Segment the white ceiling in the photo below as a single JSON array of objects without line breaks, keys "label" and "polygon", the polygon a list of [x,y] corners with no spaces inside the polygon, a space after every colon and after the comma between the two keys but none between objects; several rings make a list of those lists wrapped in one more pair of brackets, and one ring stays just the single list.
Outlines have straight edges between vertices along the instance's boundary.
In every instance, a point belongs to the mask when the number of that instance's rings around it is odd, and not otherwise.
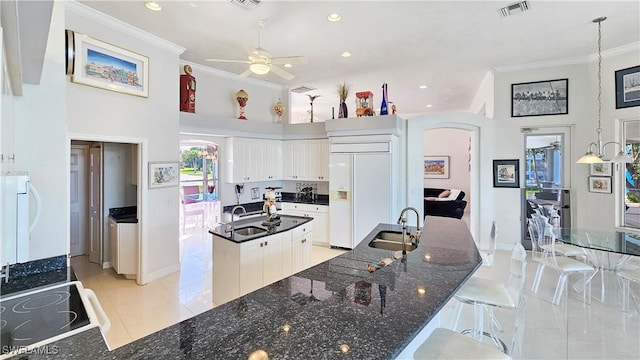
[{"label": "white ceiling", "polygon": [[[601,16],[609,17],[602,25],[602,50],[606,51],[640,41],[640,1],[529,1],[530,11],[502,18],[497,10],[513,1],[280,1],[266,0],[251,10],[245,10],[227,0],[211,1],[183,0],[157,1],[164,9],[158,13],[147,10],[143,1],[81,1],[86,5],[188,49],[180,56],[183,60],[238,74],[246,70],[247,64],[206,62],[205,58],[246,59],[248,51],[258,46],[258,20],[267,20],[262,33],[262,46],[276,57],[302,55],[308,57],[308,62],[286,70],[296,75],[292,81],[286,81],[272,73],[251,77],[293,87],[303,85],[317,89],[301,95],[292,94],[291,113],[304,113],[310,107],[306,94],[322,96],[314,101],[314,114],[321,119],[331,118],[331,107],[338,107],[337,84],[344,82],[352,85],[348,105],[352,115],[355,105],[355,91],[374,91],[374,102],[379,108],[382,82],[388,83],[388,100],[396,104],[400,115],[404,117],[422,113],[468,109],[485,74],[492,69],[572,58],[585,58],[596,53],[597,27],[591,20]],[[335,12],[343,16],[340,22],[332,23],[327,20],[327,15]],[[345,50],[353,53],[349,59],[340,56]],[[427,85],[428,89],[419,89],[419,85]]]}]

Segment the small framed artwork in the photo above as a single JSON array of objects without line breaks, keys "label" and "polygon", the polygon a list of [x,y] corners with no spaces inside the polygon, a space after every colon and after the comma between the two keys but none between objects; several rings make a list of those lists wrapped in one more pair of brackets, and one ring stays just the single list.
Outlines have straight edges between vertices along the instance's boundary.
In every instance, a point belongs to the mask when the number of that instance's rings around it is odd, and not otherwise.
[{"label": "small framed artwork", "polygon": [[179,183],[179,166],[178,162],[149,162],[149,189],[159,188],[162,187],[177,186]]},{"label": "small framed artwork", "polygon": [[589,192],[600,193],[612,193],[611,177],[598,177],[591,176],[589,179]]},{"label": "small framed artwork", "polygon": [[519,159],[515,159],[511,160],[493,160],[493,187],[519,188],[519,180],[520,176],[519,171]]},{"label": "small framed artwork", "polygon": [[450,170],[449,161],[449,156],[424,156],[424,178],[449,178],[449,168]]},{"label": "small framed artwork", "polygon": [[557,79],[544,81],[524,83],[512,84],[511,89],[512,104],[511,109],[511,116],[516,117],[554,115],[568,114],[568,79]]},{"label": "small framed artwork", "polygon": [[640,106],[640,66],[635,66],[624,69],[615,71],[616,104],[616,109],[636,106]]},{"label": "small framed artwork", "polygon": [[612,166],[611,162],[605,162],[601,163],[594,163],[590,164],[590,175],[595,176],[612,176]]},{"label": "small framed artwork", "polygon": [[73,33],[74,46],[73,53],[73,73],[70,78],[72,82],[127,94],[144,97],[148,97],[149,91],[148,85],[149,81],[148,76],[149,61],[147,57],[101,41],[80,33]]}]

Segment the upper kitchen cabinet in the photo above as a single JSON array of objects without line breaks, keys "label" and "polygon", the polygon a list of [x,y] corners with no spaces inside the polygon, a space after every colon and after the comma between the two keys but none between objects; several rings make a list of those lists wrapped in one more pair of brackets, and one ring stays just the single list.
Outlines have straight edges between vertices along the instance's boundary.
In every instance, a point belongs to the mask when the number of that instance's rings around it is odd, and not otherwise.
[{"label": "upper kitchen cabinet", "polygon": [[316,139],[312,140],[308,140],[308,180],[329,181],[329,143],[328,139]]},{"label": "upper kitchen cabinet", "polygon": [[309,152],[309,147],[308,140],[289,140],[284,142],[284,180],[308,180]]},{"label": "upper kitchen cabinet", "polygon": [[272,140],[248,138],[236,138],[229,138],[227,142],[227,153],[226,158],[229,169],[226,179],[227,183],[235,183],[252,182],[282,179],[282,142],[278,140]]}]

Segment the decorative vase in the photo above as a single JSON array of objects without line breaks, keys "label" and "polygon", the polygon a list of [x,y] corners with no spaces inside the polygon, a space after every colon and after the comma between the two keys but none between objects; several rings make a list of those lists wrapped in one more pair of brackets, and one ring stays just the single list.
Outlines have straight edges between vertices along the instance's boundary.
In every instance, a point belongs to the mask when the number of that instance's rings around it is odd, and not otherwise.
[{"label": "decorative vase", "polygon": [[387,100],[387,85],[385,82],[382,86],[382,96],[383,96],[381,105],[380,110],[380,115],[388,115]]},{"label": "decorative vase", "polygon": [[281,101],[281,99],[280,98],[276,104],[275,104],[273,108],[274,112],[278,117],[276,121],[277,124],[281,123],[281,118],[285,110],[285,107]]},{"label": "decorative vase", "polygon": [[338,118],[347,118],[348,116],[348,109],[346,104],[345,101],[341,101],[340,105],[339,106],[339,111]]},{"label": "decorative vase", "polygon": [[235,94],[235,96],[237,101],[239,105],[240,111],[240,113],[238,119],[244,120],[248,120],[245,116],[244,106],[245,106],[249,98],[247,93],[242,89]]}]

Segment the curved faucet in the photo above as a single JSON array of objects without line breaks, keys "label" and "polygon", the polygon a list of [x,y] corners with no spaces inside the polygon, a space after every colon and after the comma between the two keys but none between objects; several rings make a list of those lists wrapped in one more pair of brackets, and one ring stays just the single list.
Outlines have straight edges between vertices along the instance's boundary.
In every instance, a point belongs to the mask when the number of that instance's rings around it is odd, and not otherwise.
[{"label": "curved faucet", "polygon": [[231,224],[229,225],[227,225],[227,227],[225,230],[225,232],[229,232],[233,233],[234,229],[234,216],[237,209],[241,209],[246,216],[246,210],[243,206],[239,205],[235,206],[234,206],[231,211]]},{"label": "curved faucet", "polygon": [[407,207],[402,210],[396,224],[402,224],[403,233],[402,237],[403,245],[403,251],[402,249],[403,258],[406,254],[406,242],[405,238],[406,234],[406,226],[407,218],[403,215],[410,210],[416,213],[416,232],[412,234],[409,234],[410,239],[415,239],[417,245],[421,233],[420,222],[420,216],[418,210],[412,207]]}]

